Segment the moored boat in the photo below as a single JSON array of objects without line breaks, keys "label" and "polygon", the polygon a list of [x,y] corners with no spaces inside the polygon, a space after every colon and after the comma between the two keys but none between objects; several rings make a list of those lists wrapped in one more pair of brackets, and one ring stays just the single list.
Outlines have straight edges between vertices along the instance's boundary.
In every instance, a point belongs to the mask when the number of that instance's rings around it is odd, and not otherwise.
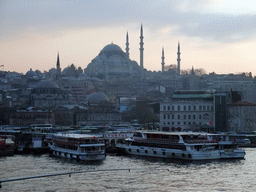
[{"label": "moored boat", "polygon": [[13,136],[7,135],[0,135],[0,156],[2,156],[13,155],[14,153],[15,148],[15,144],[13,140]]},{"label": "moored boat", "polygon": [[52,142],[49,146],[51,151],[54,156],[57,156],[71,159],[75,159],[79,161],[81,160],[84,161],[88,161],[103,160],[105,157],[105,149],[104,138],[101,136],[92,135],[88,134],[68,133],[57,133],[53,135],[53,139]]},{"label": "moored boat", "polygon": [[104,133],[104,137],[106,146],[106,152],[109,153],[116,153],[118,152],[118,148],[116,146],[117,143],[123,143],[123,141],[127,138],[132,136],[133,134],[133,132],[129,131],[122,132],[120,131],[107,131]]},{"label": "moored boat", "polygon": [[227,159],[244,158],[246,152],[242,149],[239,149],[238,144],[228,137],[230,135],[220,135],[204,133],[182,132],[167,132],[139,131],[135,131],[132,137],[125,139],[124,144],[118,144],[117,147],[127,154],[154,157],[167,158],[171,158],[189,160],[198,160]]}]

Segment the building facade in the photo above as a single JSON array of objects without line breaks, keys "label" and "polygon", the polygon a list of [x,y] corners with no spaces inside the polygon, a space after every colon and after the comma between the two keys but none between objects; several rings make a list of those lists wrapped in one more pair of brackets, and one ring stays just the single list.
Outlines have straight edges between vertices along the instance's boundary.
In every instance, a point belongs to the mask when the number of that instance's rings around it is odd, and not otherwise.
[{"label": "building facade", "polygon": [[228,104],[228,130],[230,131],[234,131],[238,133],[241,132],[251,132],[255,131],[256,127],[256,104],[251,103],[243,101],[239,101],[234,103]]},{"label": "building facade", "polygon": [[10,114],[9,123],[9,125],[16,126],[28,126],[32,124],[50,124],[55,125],[55,115],[53,111],[47,110],[44,111],[40,110],[18,110]]},{"label": "building facade", "polygon": [[214,97],[213,93],[210,93],[202,91],[178,91],[180,92],[175,92],[171,99],[165,101],[160,103],[160,129],[163,131],[175,131],[190,130],[195,131],[193,130],[198,130],[203,126],[212,126],[214,122]]}]

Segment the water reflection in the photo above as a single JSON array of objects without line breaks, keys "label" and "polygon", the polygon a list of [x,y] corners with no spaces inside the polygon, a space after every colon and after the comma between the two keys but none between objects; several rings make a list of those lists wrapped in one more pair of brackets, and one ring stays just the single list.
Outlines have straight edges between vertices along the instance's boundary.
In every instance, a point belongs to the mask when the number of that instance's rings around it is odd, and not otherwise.
[{"label": "water reflection", "polygon": [[97,162],[77,162],[76,160],[54,157],[47,155],[17,155],[9,157],[0,158],[1,167],[4,167],[1,172],[1,179],[6,179],[47,174],[60,173],[74,171],[122,169],[130,168],[130,172],[126,170],[117,171],[81,173],[68,176],[61,176],[21,181],[17,181],[10,183],[3,183],[1,191],[185,191],[241,191],[255,191],[254,180],[254,174],[256,171],[254,160],[256,155],[256,149],[247,149],[246,160],[227,160],[205,161],[196,161],[190,162],[186,161],[152,158],[129,156],[122,156],[108,155],[105,160]]}]

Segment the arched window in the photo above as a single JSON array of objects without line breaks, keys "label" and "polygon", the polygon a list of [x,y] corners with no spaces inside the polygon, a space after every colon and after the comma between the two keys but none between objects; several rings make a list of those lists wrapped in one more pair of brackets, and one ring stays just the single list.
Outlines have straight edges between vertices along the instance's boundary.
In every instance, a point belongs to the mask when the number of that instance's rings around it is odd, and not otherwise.
[{"label": "arched window", "polygon": [[203,118],[204,119],[208,120],[209,118],[209,114],[208,113],[204,113]]}]

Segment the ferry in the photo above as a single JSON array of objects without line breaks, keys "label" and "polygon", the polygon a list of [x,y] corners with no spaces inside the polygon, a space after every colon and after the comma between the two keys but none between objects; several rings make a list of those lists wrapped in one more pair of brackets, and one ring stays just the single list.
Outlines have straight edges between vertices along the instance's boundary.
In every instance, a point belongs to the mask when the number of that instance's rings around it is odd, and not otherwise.
[{"label": "ferry", "polygon": [[124,143],[117,144],[117,147],[123,152],[127,154],[151,157],[165,158],[169,158],[185,160],[203,160],[226,159],[243,159],[245,155],[245,151],[239,148],[239,146],[233,139],[230,135],[219,135],[206,133],[184,132],[165,132],[143,131],[135,131],[133,136],[128,138],[124,140]]},{"label": "ferry", "polygon": [[62,157],[71,159],[75,159],[78,161],[90,161],[101,160],[105,159],[105,147],[104,140],[103,136],[99,136],[87,134],[71,133],[57,133],[53,135],[53,139],[49,146],[51,151],[54,156]]}]

